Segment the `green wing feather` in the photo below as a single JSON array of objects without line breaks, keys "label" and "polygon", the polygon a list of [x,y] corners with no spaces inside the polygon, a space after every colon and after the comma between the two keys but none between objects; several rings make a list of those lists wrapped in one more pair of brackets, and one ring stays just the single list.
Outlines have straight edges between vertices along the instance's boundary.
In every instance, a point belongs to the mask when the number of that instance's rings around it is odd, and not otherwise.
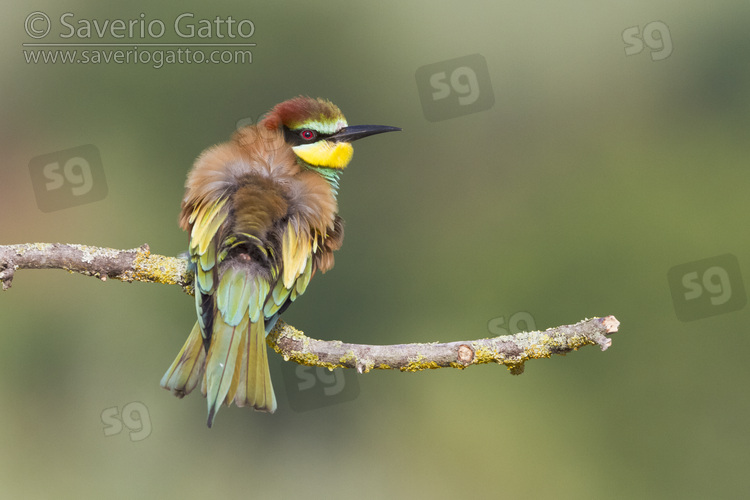
[{"label": "green wing feather", "polygon": [[[267,333],[288,304],[305,291],[314,272],[313,252],[319,249],[316,241],[297,219],[288,221],[281,239],[280,262],[276,261],[273,248],[264,246],[258,237],[242,233],[230,235],[221,240],[222,226],[227,220],[229,212],[225,197],[210,205],[195,208],[189,220],[192,224],[189,250],[192,267],[195,273],[195,297],[198,320],[182,350],[162,379],[161,385],[179,396],[190,393],[202,379],[202,391],[207,398],[209,428],[220,405],[234,403],[238,406],[252,406],[258,410],[274,412],[277,404],[271,381],[265,341]],[[250,267],[229,260],[229,251],[240,245],[252,245],[273,262],[270,271],[271,279],[250,272]]]}]

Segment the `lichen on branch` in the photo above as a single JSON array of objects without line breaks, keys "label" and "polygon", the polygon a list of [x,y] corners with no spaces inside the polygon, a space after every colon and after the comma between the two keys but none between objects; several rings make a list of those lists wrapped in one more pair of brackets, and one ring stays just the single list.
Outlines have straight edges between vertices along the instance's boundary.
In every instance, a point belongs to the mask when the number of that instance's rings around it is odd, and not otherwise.
[{"label": "lichen on branch", "polygon": [[325,367],[332,369],[341,367],[354,368],[362,374],[374,369],[397,369],[408,372],[448,367],[463,369],[471,365],[494,363],[505,365],[513,374],[522,374],[525,362],[531,359],[549,358],[554,354],[565,354],[587,345],[597,345],[604,351],[612,344],[607,335],[617,331],[619,323],[613,315],[602,318],[592,318],[570,325],[551,328],[545,331],[524,332],[516,334],[475,340],[444,343],[420,343],[389,345],[368,345],[319,340],[308,337],[293,327],[281,321],[269,335],[268,344],[288,360],[292,360],[300,364]]},{"label": "lichen on branch", "polygon": [[[526,361],[574,351],[586,345],[597,345],[604,351],[611,345],[610,334],[618,331],[619,321],[612,316],[584,320],[574,324],[537,331],[474,340],[443,343],[419,343],[388,345],[364,345],[314,339],[280,320],[267,338],[268,345],[285,358],[304,365],[334,368],[354,368],[362,374],[374,369],[396,369],[407,372],[448,367],[463,369],[475,364],[496,363],[506,366],[514,375],[522,373]],[[96,277],[102,280],[115,279],[128,282],[137,281],[158,283],[181,286],[187,293],[192,294],[192,276],[184,259],[152,254],[147,243],[135,249],[124,250],[72,244],[32,243],[0,246],[0,281],[3,290],[9,289],[17,269],[60,269]]]},{"label": "lichen on branch", "polygon": [[135,249],[124,250],[75,244],[45,243],[31,243],[14,245],[0,245],[0,280],[3,290],[10,288],[16,269],[61,269],[99,278],[104,281],[110,278],[128,282],[137,281],[180,285],[190,294],[192,277],[187,270],[187,262],[183,259],[152,254],[147,243]]}]

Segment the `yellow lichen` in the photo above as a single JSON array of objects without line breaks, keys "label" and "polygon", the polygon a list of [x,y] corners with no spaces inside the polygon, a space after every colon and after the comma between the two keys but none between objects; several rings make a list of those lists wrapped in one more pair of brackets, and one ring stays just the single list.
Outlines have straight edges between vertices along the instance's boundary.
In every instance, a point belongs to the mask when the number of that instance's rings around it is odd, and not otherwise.
[{"label": "yellow lichen", "polygon": [[289,356],[290,360],[302,365],[322,367],[332,370],[336,368],[341,368],[343,365],[320,361],[319,357],[313,353],[298,351],[292,351],[287,353]]},{"label": "yellow lichen", "polygon": [[149,250],[142,249],[138,249],[133,264],[134,274],[134,278],[140,281],[151,281],[164,284],[176,284],[180,282],[180,278],[185,272],[185,261],[178,258],[158,255],[152,255]]},{"label": "yellow lichen", "polygon": [[597,345],[595,342],[588,338],[583,336],[575,336],[570,338],[568,342],[568,346],[574,350],[579,350],[577,349],[586,345]]},{"label": "yellow lichen", "polygon": [[481,364],[493,362],[497,360],[497,354],[492,350],[486,347],[475,347],[475,355],[474,364]]},{"label": "yellow lichen", "polygon": [[312,366],[316,366],[319,361],[319,357],[315,354],[298,351],[292,351],[287,353],[291,360],[303,365]]},{"label": "yellow lichen", "polygon": [[526,349],[522,358],[525,362],[526,359],[533,359],[548,358],[552,355],[546,343],[550,340],[548,336],[543,336],[539,343],[531,345],[530,347]]},{"label": "yellow lichen", "polygon": [[405,367],[401,367],[400,370],[403,372],[413,372],[422,371],[428,369],[436,369],[441,367],[435,362],[431,361],[427,362],[422,360],[426,359],[423,355],[419,354],[414,358],[410,358],[408,363]]},{"label": "yellow lichen", "polygon": [[520,362],[506,363],[506,366],[510,373],[514,375],[519,375],[523,373],[524,369],[524,362],[522,361],[518,361]]},{"label": "yellow lichen", "polygon": [[283,333],[283,335],[293,340],[298,341],[309,341],[309,337],[305,336],[303,332],[297,329],[292,326],[287,324],[280,320],[279,321],[276,327],[279,331],[279,333]]},{"label": "yellow lichen", "polygon": [[339,363],[344,364],[349,362],[356,363],[357,359],[356,355],[355,355],[354,351],[350,350],[348,351],[347,351],[345,355],[340,357],[339,359]]}]

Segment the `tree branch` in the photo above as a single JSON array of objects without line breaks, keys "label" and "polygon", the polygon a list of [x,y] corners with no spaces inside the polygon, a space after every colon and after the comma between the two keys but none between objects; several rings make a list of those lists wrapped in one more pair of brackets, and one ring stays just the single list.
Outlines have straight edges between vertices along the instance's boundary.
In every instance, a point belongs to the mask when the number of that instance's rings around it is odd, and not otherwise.
[{"label": "tree branch", "polygon": [[[618,331],[619,322],[613,315],[601,318],[587,319],[575,324],[551,328],[545,331],[522,332],[517,334],[475,340],[444,343],[383,345],[348,344],[337,341],[326,341],[314,339],[280,320],[267,339],[267,344],[286,359],[310,366],[355,368],[362,374],[374,369],[396,369],[413,372],[428,369],[450,367],[462,369],[468,366],[493,362],[504,365],[514,374],[522,373],[526,360],[547,358],[554,354],[564,354],[586,345],[597,345],[604,351],[612,344],[608,335]],[[124,250],[69,244],[32,243],[0,246],[0,280],[3,290],[10,289],[16,269],[61,269],[99,278],[104,281],[110,278],[128,282],[137,281],[179,285],[191,295],[193,276],[189,273],[184,259],[151,254],[147,244],[135,249]]]},{"label": "tree branch", "polygon": [[104,281],[110,278],[128,282],[137,281],[180,285],[188,293],[192,294],[192,275],[187,272],[187,261],[177,258],[151,254],[147,243],[136,249],[124,250],[73,244],[30,243],[14,245],[0,245],[0,280],[3,290],[10,288],[16,269],[61,269],[99,278]]}]

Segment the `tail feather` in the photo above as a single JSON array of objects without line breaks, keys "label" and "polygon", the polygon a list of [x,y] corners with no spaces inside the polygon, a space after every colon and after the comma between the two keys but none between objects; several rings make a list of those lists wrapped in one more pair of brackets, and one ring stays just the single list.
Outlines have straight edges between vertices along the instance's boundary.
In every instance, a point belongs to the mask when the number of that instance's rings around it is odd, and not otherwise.
[{"label": "tail feather", "polygon": [[236,364],[241,345],[245,343],[244,339],[247,335],[247,325],[249,321],[246,314],[241,320],[237,326],[231,326],[225,323],[221,315],[217,315],[214,322],[214,331],[212,335],[211,347],[206,358],[206,394],[208,406],[208,426],[211,427],[216,413],[227,397],[232,386],[236,387],[238,382],[235,382]]},{"label": "tail feather", "polygon": [[238,407],[242,407],[246,405],[247,395],[247,386],[246,382],[248,370],[247,349],[248,340],[246,335],[244,341],[240,347],[240,351],[238,353],[237,363],[235,367],[235,374],[236,384],[227,396],[226,403],[228,407],[233,400]]},{"label": "tail feather", "polygon": [[[177,358],[162,379],[161,385],[180,397],[190,392],[202,381],[201,391],[207,399],[208,411],[207,425],[211,428],[215,416],[222,404],[230,405],[233,400],[237,406],[251,406],[260,411],[274,412],[277,407],[269,370],[266,342],[266,323],[263,312],[266,298],[269,293],[269,284],[261,278],[249,282],[244,273],[229,269],[223,276],[216,294],[216,312],[211,323],[210,346],[206,355],[200,322],[196,324]],[[269,318],[269,329],[275,324],[286,303]]]},{"label": "tail feather", "polygon": [[160,385],[164,388],[171,391],[175,395],[180,398],[188,394],[196,387],[198,382],[203,378],[205,363],[205,351],[203,348],[203,342],[199,324],[196,322],[189,336],[178,355],[161,380]]},{"label": "tail feather", "polygon": [[243,389],[245,385],[240,381],[244,380],[243,375],[243,368],[244,352],[246,348],[247,340],[247,336],[244,332],[241,337],[240,342],[236,356],[235,367],[230,387],[224,401],[225,405],[230,406],[231,403],[236,397],[238,390]]},{"label": "tail feather", "polygon": [[272,413],[276,410],[277,405],[270,374],[265,339],[265,328],[263,320],[250,325],[250,336],[246,353],[248,367],[249,367],[246,379],[246,400],[240,406],[248,405],[252,406],[257,410]]}]

